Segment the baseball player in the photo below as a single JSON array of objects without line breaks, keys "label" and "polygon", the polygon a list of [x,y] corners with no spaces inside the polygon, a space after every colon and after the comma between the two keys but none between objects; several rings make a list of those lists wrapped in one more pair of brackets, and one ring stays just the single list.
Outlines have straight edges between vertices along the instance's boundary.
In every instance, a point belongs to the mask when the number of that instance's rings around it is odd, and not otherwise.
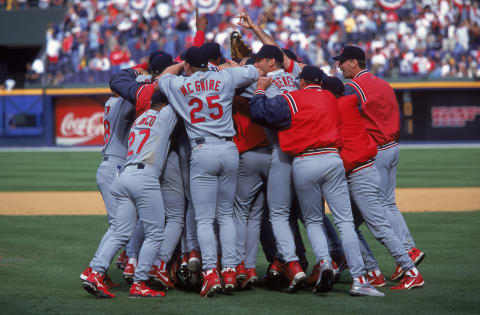
[{"label": "baseball player", "polygon": [[[112,77],[111,88],[125,98],[137,103],[141,102],[145,108],[152,107],[139,116],[134,122],[129,135],[127,158],[124,171],[115,181],[112,188],[112,193],[115,197],[117,204],[117,209],[114,232],[101,249],[98,257],[94,260],[91,273],[83,285],[84,289],[98,297],[115,297],[104,285],[103,276],[118,249],[128,241],[133,233],[138,220],[142,221],[145,234],[145,240],[140,250],[138,262],[130,292],[130,297],[157,297],[164,296],[165,292],[152,290],[145,285],[148,278],[148,272],[159,249],[162,240],[165,221],[165,212],[159,180],[167,155],[170,142],[170,135],[177,121],[176,114],[170,106],[166,106],[167,100],[161,93],[154,93],[154,85],[147,85],[135,82],[129,79],[137,74],[133,69],[127,69]],[[156,58],[162,58],[166,64],[173,63],[172,58],[166,54]]]},{"label": "baseball player", "polygon": [[[167,163],[164,173],[167,173],[167,179],[162,182],[171,187],[163,187],[162,192],[165,199],[165,206],[167,215],[166,232],[170,232],[176,235],[179,227],[178,224],[180,213],[180,208],[174,206],[180,198],[179,193],[180,188],[172,188],[170,184],[179,183],[173,178],[168,178],[169,174],[173,174],[178,171],[173,169],[176,165],[174,161],[173,163]],[[132,281],[139,251],[143,242],[143,229],[140,221],[131,239],[127,245],[127,250],[128,262],[123,273],[128,283]],[[205,32],[208,22],[206,15],[198,15],[198,9],[196,9],[196,18],[195,22],[197,31],[193,40],[193,46],[199,47],[204,43],[205,37]],[[149,274],[155,280],[159,280],[165,287],[171,287],[173,283],[167,283],[166,273],[161,274],[156,271],[163,269],[158,269],[160,262],[160,254]],[[168,247],[177,245],[170,243],[177,237],[168,238],[170,246],[165,244],[167,251],[172,250]],[[191,260],[195,260],[195,257],[199,257],[199,252],[191,251]],[[151,54],[150,59],[159,54],[164,54],[163,50]],[[157,68],[154,72],[154,77],[158,76],[160,73]],[[192,231],[188,222],[192,222],[187,219],[187,230]],[[177,141],[182,141],[182,137],[177,137]],[[168,255],[164,253],[163,255],[164,259]],[[179,130],[175,133],[183,132]],[[170,200],[173,204],[171,207]]]},{"label": "baseball player", "polygon": [[[390,211],[387,211],[388,218],[393,227],[395,233],[400,239],[403,245],[416,265],[420,264],[426,254],[417,249],[403,217],[396,205],[395,200],[396,173],[399,157],[398,140],[400,127],[399,108],[394,91],[387,82],[371,74],[366,68],[365,52],[360,48],[355,46],[345,46],[340,55],[332,58],[338,62],[338,66],[345,78],[350,79],[345,88],[345,95],[356,95],[358,100],[358,107],[368,133],[376,143],[378,151],[375,163],[380,176],[380,192],[383,200]],[[402,267],[398,265],[390,280],[399,279],[403,274]]]},{"label": "baseball player", "polygon": [[[115,216],[115,200],[110,192],[113,179],[121,173],[127,153],[127,148],[128,132],[135,118],[136,114],[144,110],[140,107],[136,107],[129,101],[121,97],[114,93],[115,96],[108,99],[105,105],[104,112],[104,146],[102,150],[102,161],[97,171],[96,178],[98,186],[106,207],[109,226],[107,231],[102,238],[95,254],[88,267],[84,270],[80,276],[81,280],[86,280],[91,270],[93,260],[98,256],[100,249],[113,232],[113,223]],[[147,68],[152,72],[159,71],[159,65],[154,63],[154,58],[165,52],[159,51],[150,54],[148,64],[134,67],[135,71],[139,71],[140,67]],[[148,73],[144,75],[138,75],[135,79],[139,82],[150,82],[151,77]],[[112,285],[107,275],[106,282],[110,285]],[[126,260],[124,252],[119,256]],[[118,261],[116,265],[121,265],[124,261]]]},{"label": "baseball player", "polygon": [[[172,106],[184,121],[187,132],[192,148],[190,168],[190,187],[197,225],[197,234],[201,252],[204,278],[200,296],[210,296],[222,288],[216,268],[217,253],[213,225],[215,218],[220,226],[220,239],[222,250],[222,275],[226,291],[234,290],[236,284],[235,273],[235,229],[233,219],[233,203],[237,179],[238,161],[238,151],[231,138],[235,135],[232,118],[232,102],[235,89],[248,85],[258,79],[260,73],[254,66],[226,69],[219,72],[208,71],[208,60],[202,49],[197,47],[190,47],[185,54],[185,62],[169,67],[157,81],[159,90],[167,96]],[[184,70],[187,77],[175,76]]]},{"label": "baseball player", "polygon": [[[350,196],[352,200],[352,206],[355,204],[354,217],[360,217],[355,219],[356,229],[364,221],[375,238],[384,244],[395,260],[406,272],[400,284],[390,289],[402,290],[420,287],[424,285],[423,277],[415,267],[414,263],[410,258],[400,242],[387,218],[388,209],[382,203],[379,194],[380,177],[374,164],[374,159],[377,154],[376,144],[367,133],[357,107],[357,99],[355,94],[338,98],[337,102],[342,122],[340,130],[344,141],[344,145],[340,153],[345,168]],[[343,94],[344,88],[342,81],[338,78],[325,76],[322,82],[322,87],[330,91],[338,97]],[[367,268],[367,279],[373,286],[385,286],[384,276],[378,275],[379,270],[372,270]]]},{"label": "baseball player", "polygon": [[254,284],[258,278],[256,272],[256,260],[262,220],[266,207],[265,190],[270,166],[271,152],[270,145],[265,135],[264,128],[251,122],[249,115],[249,100],[253,95],[254,83],[241,91],[234,99],[234,119],[236,130],[235,142],[239,151],[240,156],[234,207],[234,214],[237,237],[236,241],[237,263],[237,278],[242,288],[247,288]]},{"label": "baseball player", "polygon": [[252,121],[278,129],[279,143],[282,151],[293,157],[293,180],[300,203],[303,217],[309,238],[317,260],[320,264],[320,276],[316,284],[316,292],[327,292],[331,290],[333,281],[333,268],[323,227],[324,210],[322,204],[323,196],[330,207],[335,223],[341,234],[342,244],[353,279],[350,295],[385,296],[365,280],[365,267],[361,256],[359,243],[355,230],[344,170],[339,152],[343,144],[339,129],[341,122],[335,97],[329,91],[322,91],[319,85],[324,75],[320,69],[310,66],[305,66],[300,74],[300,90],[283,94],[269,99],[264,92],[273,81],[268,78],[260,78],[250,108]]}]

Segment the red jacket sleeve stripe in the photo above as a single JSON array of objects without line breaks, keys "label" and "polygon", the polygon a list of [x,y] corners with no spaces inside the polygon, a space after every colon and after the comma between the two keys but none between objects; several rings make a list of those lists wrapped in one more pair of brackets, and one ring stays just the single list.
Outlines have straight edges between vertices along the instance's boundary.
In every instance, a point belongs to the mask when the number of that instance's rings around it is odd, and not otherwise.
[{"label": "red jacket sleeve stripe", "polygon": [[298,112],[298,108],[293,97],[289,94],[288,93],[284,93],[283,95],[286,99],[290,106],[294,115]]},{"label": "red jacket sleeve stripe", "polygon": [[367,101],[366,96],[363,90],[359,84],[353,81],[349,81],[351,82],[345,83],[353,87],[357,92],[360,96],[363,104],[364,103]]}]

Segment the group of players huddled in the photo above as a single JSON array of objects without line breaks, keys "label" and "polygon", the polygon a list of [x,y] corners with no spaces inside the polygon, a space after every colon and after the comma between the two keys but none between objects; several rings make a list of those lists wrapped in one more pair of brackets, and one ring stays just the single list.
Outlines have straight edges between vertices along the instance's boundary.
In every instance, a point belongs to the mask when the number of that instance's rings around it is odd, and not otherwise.
[{"label": "group of players huddled", "polygon": [[[339,78],[329,76],[316,67],[299,63],[291,51],[279,48],[270,37],[254,24],[246,12],[241,12],[238,25],[253,32],[264,44],[258,53],[239,60],[223,61],[218,44],[204,43],[205,17],[197,15],[194,45],[174,61],[172,56],[160,51],[151,54],[148,63],[120,71],[112,76],[110,85],[113,95],[105,105],[103,158],[97,172],[97,183],[106,205],[109,227],[89,265],[80,276],[85,290],[98,297],[112,298],[116,296],[109,291],[116,286],[106,272],[118,251],[125,247],[116,262],[130,285],[130,297],[157,297],[165,295],[163,289],[181,288],[199,292],[201,296],[249,288],[257,283],[256,259],[260,241],[269,265],[263,282],[294,293],[309,284],[318,293],[328,293],[347,267],[353,278],[350,295],[385,296],[376,287],[386,286],[386,281],[359,227],[364,222],[375,238],[385,246],[396,261],[397,267],[390,279],[401,281],[390,289],[403,290],[424,286],[424,280],[416,267],[426,255],[415,246],[404,219],[395,204],[395,180],[398,161],[399,110],[395,95],[388,83],[374,76],[365,69],[365,52],[356,46],[346,46],[335,59],[348,82],[345,86]],[[316,259],[311,275],[306,275],[308,264],[298,225],[299,219],[304,225]],[[340,237],[325,213],[325,200],[329,207]]]}]

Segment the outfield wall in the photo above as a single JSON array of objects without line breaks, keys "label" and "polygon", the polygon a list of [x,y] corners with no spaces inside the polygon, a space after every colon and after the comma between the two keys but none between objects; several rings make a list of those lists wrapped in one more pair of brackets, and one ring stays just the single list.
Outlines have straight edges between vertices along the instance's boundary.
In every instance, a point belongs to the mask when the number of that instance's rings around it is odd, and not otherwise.
[{"label": "outfield wall", "polygon": [[[48,88],[44,89],[28,89],[8,91],[0,91],[0,146],[94,146],[103,144],[103,105],[110,94],[109,88],[69,88],[61,89]],[[444,140],[464,141],[469,140],[480,140],[480,82],[451,81],[428,82],[395,82],[391,83],[396,92],[401,114],[401,140],[429,141]]]}]

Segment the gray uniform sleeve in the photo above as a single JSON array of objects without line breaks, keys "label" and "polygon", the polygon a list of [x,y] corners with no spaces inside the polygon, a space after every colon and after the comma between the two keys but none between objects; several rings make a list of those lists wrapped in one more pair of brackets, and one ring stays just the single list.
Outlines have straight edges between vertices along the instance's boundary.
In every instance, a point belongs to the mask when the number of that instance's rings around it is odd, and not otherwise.
[{"label": "gray uniform sleeve", "polygon": [[223,70],[231,75],[231,79],[233,83],[235,88],[238,88],[243,87],[249,85],[254,82],[257,81],[259,76],[258,71],[253,65],[248,65],[242,67],[230,68]]}]

